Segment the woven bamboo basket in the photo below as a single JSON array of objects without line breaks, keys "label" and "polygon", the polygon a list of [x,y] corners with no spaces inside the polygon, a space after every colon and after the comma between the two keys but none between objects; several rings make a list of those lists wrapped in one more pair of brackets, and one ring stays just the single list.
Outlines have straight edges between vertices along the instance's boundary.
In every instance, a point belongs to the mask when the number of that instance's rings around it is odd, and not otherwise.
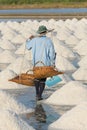
[{"label": "woven bamboo basket", "polygon": [[22,73],[22,74],[11,79],[9,81],[15,82],[19,84],[30,86],[34,86],[34,75],[32,74]]},{"label": "woven bamboo basket", "polygon": [[52,66],[42,66],[40,67],[34,67],[33,69],[34,77],[39,79],[44,78],[51,77],[57,75],[62,74],[64,73],[57,70],[57,69]]}]

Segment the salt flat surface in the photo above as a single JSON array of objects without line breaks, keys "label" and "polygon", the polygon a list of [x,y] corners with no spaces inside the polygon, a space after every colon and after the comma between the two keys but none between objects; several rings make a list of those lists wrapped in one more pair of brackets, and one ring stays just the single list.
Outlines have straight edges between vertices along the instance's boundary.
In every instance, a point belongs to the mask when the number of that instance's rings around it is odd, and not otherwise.
[{"label": "salt flat surface", "polygon": [[76,71],[72,74],[72,75],[75,80],[83,81],[87,81],[87,68],[83,67],[81,67]]},{"label": "salt flat surface", "polygon": [[2,49],[11,50],[16,50],[16,47],[9,41],[5,39],[6,40],[2,39],[0,42],[0,46]]},{"label": "salt flat surface", "polygon": [[76,67],[72,64],[71,64],[69,60],[61,56],[56,56],[56,66],[58,69],[58,70],[66,72],[67,71],[71,71],[72,72],[76,70]]},{"label": "salt flat surface", "polygon": [[24,57],[18,57],[13,63],[8,66],[8,69],[11,70],[17,74],[20,74],[24,72],[26,73],[29,69],[31,69],[32,66],[30,65],[28,60]]},{"label": "salt flat surface", "polygon": [[86,130],[87,128],[87,102],[83,102],[85,103],[80,103],[82,104],[78,105],[69,111],[65,113],[62,117],[53,123],[49,126],[48,130]]},{"label": "salt flat surface", "polygon": [[10,51],[7,50],[3,51],[0,55],[0,63],[12,63],[14,60],[15,62],[16,56]]},{"label": "salt flat surface", "polygon": [[[19,97],[14,98],[14,94],[17,89],[21,91],[23,91],[18,94],[22,94],[25,93],[24,88],[29,87],[27,86],[20,85],[18,84],[13,82],[9,82],[9,78],[10,79],[21,73],[26,71],[32,68],[31,60],[32,60],[31,52],[23,49],[25,49],[26,40],[29,38],[30,35],[36,35],[36,31],[40,25],[45,25],[49,29],[54,29],[54,31],[50,33],[47,34],[52,40],[54,44],[57,55],[56,60],[56,67],[60,70],[65,71],[65,75],[59,75],[62,79],[62,81],[52,88],[50,89],[51,93],[47,100],[44,101],[45,104],[52,105],[56,105],[57,108],[60,105],[65,105],[63,106],[70,105],[76,105],[76,107],[69,111],[64,113],[61,116],[58,121],[50,122],[52,123],[49,127],[48,126],[49,130],[61,130],[59,129],[68,130],[87,130],[87,109],[86,111],[87,105],[87,66],[87,43],[87,19],[85,18],[79,20],[75,18],[72,19],[60,20],[49,19],[51,20],[40,20],[42,21],[35,20],[31,20],[31,19],[24,21],[20,22],[12,21],[8,20],[7,22],[0,22],[0,67],[1,65],[0,72],[0,89],[4,89],[4,91],[0,90],[0,118],[0,130],[34,130],[30,125],[30,122],[26,123],[26,119],[24,122],[20,117],[19,113],[23,112],[27,113],[27,110],[29,110],[29,114],[33,110],[29,106],[35,102],[35,99],[32,99],[32,95],[35,98],[35,93],[33,89],[32,90],[31,96],[27,94],[27,99],[23,99],[20,95],[20,99],[17,98]],[[11,88],[13,94],[11,94],[6,91],[10,91]],[[45,130],[45,128],[40,126],[41,130]],[[45,96],[49,95],[49,94],[48,90]],[[51,120],[52,116],[48,119]],[[33,122],[33,128],[35,125]],[[26,104],[26,108],[25,106],[24,104]],[[42,124],[39,125],[42,126]],[[60,88],[58,87],[61,86]],[[44,88],[47,89],[49,88]]]},{"label": "salt flat surface", "polygon": [[1,116],[0,121],[0,130],[6,130],[4,129],[9,130],[36,130],[30,126],[24,121],[15,113],[8,110],[2,110],[0,107],[0,118]]},{"label": "salt flat surface", "polygon": [[87,68],[87,56],[84,56],[78,63],[79,66],[85,68]]},{"label": "salt flat surface", "polygon": [[87,100],[87,90],[86,86],[83,85],[83,84],[76,81],[69,81],[71,82],[67,83],[62,87],[54,92],[49,98],[44,101],[45,103],[57,105],[76,105],[80,103],[85,100]]},{"label": "salt flat surface", "polygon": [[23,104],[19,102],[13,97],[8,93],[5,91],[0,90],[0,104],[1,108],[0,109],[3,108],[1,109],[6,109],[14,112],[18,114],[23,113],[30,112],[34,111],[32,109],[28,108],[26,108]]}]

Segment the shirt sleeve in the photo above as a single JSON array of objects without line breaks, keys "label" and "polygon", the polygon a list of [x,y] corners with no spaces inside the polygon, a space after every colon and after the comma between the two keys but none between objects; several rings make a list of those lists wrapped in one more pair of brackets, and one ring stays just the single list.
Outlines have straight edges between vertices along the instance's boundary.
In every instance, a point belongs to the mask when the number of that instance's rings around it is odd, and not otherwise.
[{"label": "shirt sleeve", "polygon": [[53,66],[55,66],[56,53],[55,52],[54,46],[51,40],[50,50],[49,51],[49,55],[52,67]]},{"label": "shirt sleeve", "polygon": [[32,40],[28,39],[27,41],[26,39],[26,47],[28,50],[32,49],[33,43],[33,38]]}]

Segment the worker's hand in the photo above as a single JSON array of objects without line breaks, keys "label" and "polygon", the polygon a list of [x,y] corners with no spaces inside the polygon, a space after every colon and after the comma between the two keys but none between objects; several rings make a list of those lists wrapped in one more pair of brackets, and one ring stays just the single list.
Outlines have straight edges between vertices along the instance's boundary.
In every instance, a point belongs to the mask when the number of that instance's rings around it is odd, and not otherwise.
[{"label": "worker's hand", "polygon": [[34,38],[36,36],[32,35],[29,37],[30,40]]}]

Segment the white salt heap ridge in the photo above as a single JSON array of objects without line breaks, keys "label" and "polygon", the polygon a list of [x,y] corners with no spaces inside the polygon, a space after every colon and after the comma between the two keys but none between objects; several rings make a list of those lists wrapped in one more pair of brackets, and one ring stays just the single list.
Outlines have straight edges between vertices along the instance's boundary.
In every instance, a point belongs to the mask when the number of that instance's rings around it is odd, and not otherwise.
[{"label": "white salt heap ridge", "polygon": [[19,84],[18,84],[14,82],[9,81],[9,79],[11,79],[17,76],[16,73],[13,72],[13,71],[6,69],[0,72],[0,88],[3,89],[20,89],[26,87],[26,86]]},{"label": "white salt heap ridge", "polygon": [[58,30],[58,33],[57,38],[60,40],[66,40],[67,38],[71,36],[71,35],[68,31],[61,28],[62,29]]},{"label": "white salt heap ridge", "polygon": [[2,28],[1,32],[2,34],[2,38],[5,39],[10,40],[14,38],[17,34],[17,33],[6,25],[4,27],[5,29]]},{"label": "white salt heap ridge", "polygon": [[[20,46],[15,52],[15,54],[21,56],[25,58],[29,61],[32,60],[32,54],[31,50],[26,49],[26,45],[24,44]],[[29,64],[29,63],[28,62],[28,64]]]},{"label": "white salt heap ridge", "polygon": [[63,80],[57,84],[64,84],[73,80],[66,74],[61,74],[63,75],[57,75]]},{"label": "white salt heap ridge", "polygon": [[0,30],[2,30],[6,23],[2,21],[1,23],[0,21]]},{"label": "white salt heap ridge", "polygon": [[58,70],[66,72],[73,72],[77,69],[76,68],[73,64],[71,64],[69,60],[61,56],[58,56],[57,54],[56,58],[56,62],[55,63]]},{"label": "white salt heap ridge", "polygon": [[6,25],[6,24],[5,22],[4,28],[5,29],[1,28],[2,32],[2,34],[6,34],[8,32],[14,31]]},{"label": "white salt heap ridge", "polygon": [[16,59],[13,63],[8,66],[8,69],[11,70],[17,74],[19,74],[23,72],[26,72],[30,69],[32,68],[30,68],[31,66],[29,62],[26,58],[20,57]]},{"label": "white salt heap ridge", "polygon": [[21,35],[19,34],[15,36],[11,41],[13,44],[17,45],[20,44],[18,45],[25,43],[26,41],[26,39]]},{"label": "white salt heap ridge", "polygon": [[13,63],[11,62],[15,61],[16,57],[13,53],[14,52],[11,52],[7,50],[3,51],[0,55],[0,63]]},{"label": "white salt heap ridge", "polygon": [[25,43],[19,47],[15,52],[15,54],[22,55],[20,54],[24,55],[25,54],[27,50],[26,51],[26,47]]},{"label": "white salt heap ridge", "polygon": [[23,120],[15,113],[8,110],[4,110],[0,109],[0,118],[1,116],[0,121],[0,130],[36,130],[33,128],[29,125]]},{"label": "white salt heap ridge", "polygon": [[56,21],[56,25],[60,27],[62,27],[64,23],[64,21],[60,19],[61,20]]},{"label": "white salt heap ridge", "polygon": [[16,32],[19,32],[20,28],[20,23],[15,21],[11,22],[8,21],[7,24],[7,26]]},{"label": "white salt heap ridge", "polygon": [[[87,85],[85,85],[81,84],[87,82],[87,28],[87,19],[84,18],[80,20],[79,20],[75,18],[74,19],[58,20],[51,19],[47,21],[48,20],[41,20],[40,22],[36,20],[29,20],[21,22],[10,22],[12,21],[4,22],[0,22],[0,66],[4,65],[8,67],[0,73],[0,89],[4,89],[5,90],[10,89],[14,89],[13,92],[17,89],[23,89],[28,86],[26,86],[9,81],[9,79],[11,79],[20,74],[24,72],[24,73],[28,71],[30,69],[32,69],[31,61],[32,57],[31,55],[31,51],[25,50],[26,39],[28,39],[30,35],[36,35],[36,31],[40,25],[45,25],[49,29],[54,29],[54,31],[50,33],[47,34],[53,41],[57,55],[56,58],[56,67],[60,70],[66,72],[68,72],[63,75],[58,75],[62,80],[62,81],[58,83],[64,85],[64,86],[57,90],[47,99],[43,102],[54,105],[77,105],[84,101],[87,101]],[[33,109],[27,108],[21,103],[19,102],[13,97],[7,93],[5,92],[7,91],[0,90],[0,108],[1,106],[0,113],[0,130],[34,130],[33,128],[28,125],[16,115],[25,112],[33,112]],[[65,113],[64,115],[60,117],[60,119],[53,123],[49,126],[49,130],[55,130],[59,129],[68,130],[87,130],[87,102],[86,102],[82,104]],[[74,65],[75,62],[79,65],[79,69],[77,69]],[[72,77],[73,77],[75,81],[72,81]],[[82,57],[81,61],[77,62]],[[0,69],[1,71],[1,66]],[[74,72],[73,74],[71,73]]]},{"label": "white salt heap ridge", "polygon": [[0,46],[2,49],[9,50],[16,50],[16,47],[9,41],[5,39],[2,39],[0,42]]},{"label": "white salt heap ridge", "polygon": [[66,39],[65,43],[69,45],[73,45],[74,46],[79,44],[79,39],[77,38],[73,35],[72,35]]},{"label": "white salt heap ridge", "polygon": [[0,53],[4,52],[3,51],[3,50],[0,46]]},{"label": "white salt heap ridge", "polygon": [[80,83],[77,81],[71,81],[65,85],[61,88],[54,92],[49,98],[45,100],[45,104],[46,103],[54,105],[76,105],[82,102],[83,101],[87,100],[87,90],[86,86],[81,83]]},{"label": "white salt heap ridge", "polygon": [[15,89],[13,90],[18,89],[23,89],[28,87],[26,85],[22,85],[8,80],[9,81],[5,80],[0,80],[0,88],[4,90]]},{"label": "white salt heap ridge", "polygon": [[87,102],[84,102],[80,104],[75,107],[69,111],[67,112],[56,121],[49,125],[48,130],[87,130]]},{"label": "white salt heap ridge", "polygon": [[84,29],[83,31],[83,28],[81,29],[80,30],[81,24],[78,29],[77,27],[74,33],[74,34],[77,38],[81,40],[82,39],[86,39],[87,35],[87,33]]},{"label": "white salt heap ridge", "polygon": [[78,45],[74,48],[79,55],[87,55],[87,40],[84,40],[84,39],[80,41]]},{"label": "white salt heap ridge", "polygon": [[53,37],[53,41],[56,53],[59,55],[64,57],[68,59],[73,59],[71,60],[75,59],[75,56],[72,50],[65,45],[64,42],[62,42],[55,37]]},{"label": "white salt heap ridge", "polygon": [[16,33],[12,31],[7,31],[9,32],[2,32],[4,33],[2,37],[2,39],[8,40],[12,40],[17,34]]},{"label": "white salt heap ridge", "polygon": [[74,33],[77,38],[82,39],[86,39],[87,35],[87,30],[86,32],[87,28],[87,25],[81,21],[78,21],[76,24],[76,29]]},{"label": "white salt heap ridge", "polygon": [[[78,19],[74,18],[70,21],[70,19],[66,19],[64,23],[66,27],[72,31],[73,33],[76,29],[76,24],[78,21]],[[68,22],[67,23],[67,21],[68,21]]]},{"label": "white salt heap ridge", "polygon": [[0,90],[0,108],[5,109],[12,111],[13,111],[18,114],[22,113],[26,113],[29,112],[29,113],[33,111],[34,110],[30,108],[26,108],[23,104],[19,102],[9,94],[7,92]]},{"label": "white salt heap ridge", "polygon": [[79,81],[83,81],[87,82],[87,68],[80,67],[80,68],[76,70],[78,71],[75,71],[72,75],[74,79]]},{"label": "white salt heap ridge", "polygon": [[78,63],[79,66],[87,69],[87,56],[84,56]]},{"label": "white salt heap ridge", "polygon": [[11,70],[6,69],[0,72],[0,80],[4,80],[5,81],[14,77],[17,76],[16,73],[15,73]]}]

